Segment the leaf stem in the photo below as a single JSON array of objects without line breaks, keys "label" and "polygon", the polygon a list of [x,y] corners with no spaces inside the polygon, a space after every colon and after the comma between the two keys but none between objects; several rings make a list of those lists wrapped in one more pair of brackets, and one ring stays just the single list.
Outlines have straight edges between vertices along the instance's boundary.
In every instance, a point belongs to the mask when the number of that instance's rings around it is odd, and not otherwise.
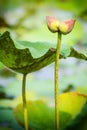
[{"label": "leaf stem", "polygon": [[59,78],[58,74],[59,70],[59,56],[60,52],[61,40],[61,34],[62,33],[58,32],[58,38],[56,51],[55,62],[55,124],[56,130],[59,130],[59,113],[58,100],[58,90],[59,82],[58,84]]},{"label": "leaf stem", "polygon": [[24,125],[25,129],[26,130],[30,129],[28,127],[28,114],[27,109],[26,96],[26,78],[27,74],[23,74],[22,87],[22,93],[23,107],[24,119],[24,123],[25,127]]}]

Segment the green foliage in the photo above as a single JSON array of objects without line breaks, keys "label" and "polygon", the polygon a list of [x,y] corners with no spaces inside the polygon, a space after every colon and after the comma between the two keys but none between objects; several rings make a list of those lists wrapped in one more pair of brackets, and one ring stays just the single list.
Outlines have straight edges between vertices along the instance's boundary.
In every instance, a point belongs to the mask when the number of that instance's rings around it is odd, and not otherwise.
[{"label": "green foliage", "polygon": [[[77,116],[79,113],[84,116],[85,118],[87,115],[87,109],[85,106],[85,112],[86,110],[85,114],[82,112],[84,108],[83,107],[87,100],[87,96],[83,95],[73,92],[69,93],[61,94],[59,98],[59,102],[60,124],[60,130],[63,130],[68,127],[65,126],[71,125],[72,121],[74,121],[74,118],[77,122],[79,120],[81,121],[82,117],[79,119],[78,116]],[[55,118],[54,107],[51,100],[44,101],[42,100],[38,100],[34,101],[27,101],[27,104],[29,120],[28,122],[31,129],[40,130],[44,129],[46,130],[50,129],[48,130],[54,130],[55,128]],[[22,106],[23,108],[22,104],[20,104],[14,109],[14,113],[16,118],[20,125],[24,126],[23,119],[23,111]],[[87,126],[86,123],[83,124],[86,125],[86,128]],[[76,116],[77,119],[75,119]],[[83,120],[85,121],[85,119]],[[85,130],[84,128],[83,130]]]},{"label": "green foliage", "polygon": [[[33,42],[25,41],[13,41],[11,37],[9,32],[5,32],[4,34],[0,35],[0,73],[2,77],[2,70],[4,65],[13,70],[22,73],[30,73],[38,70],[48,65],[54,61],[55,57],[56,36],[47,31],[47,27],[40,25],[44,22],[44,17],[49,13],[54,15],[59,18],[64,19],[67,17],[72,17],[73,13],[75,17],[79,17],[87,21],[87,1],[85,0],[81,1],[77,0],[53,0],[49,1],[45,0],[39,1],[41,0],[17,0],[19,1],[11,0],[0,0],[0,10],[2,18],[1,19],[0,27],[8,27],[6,28],[0,28],[2,33],[5,30],[10,30],[16,37],[16,39],[26,40],[27,39]],[[85,100],[82,98],[73,98],[77,96],[75,95],[70,99],[71,95],[67,96],[64,96],[63,100],[60,104],[62,110],[60,112],[60,130],[87,130],[87,124],[86,126],[87,118],[87,102],[84,106]],[[61,51],[60,58],[65,58],[72,57],[85,60],[87,61],[87,56],[83,54],[87,54],[86,46],[87,38],[87,33],[83,34],[82,24],[84,24],[82,20],[80,24],[79,18],[75,25],[74,29],[67,37],[63,36]],[[28,101],[28,107],[30,126],[36,130],[41,130],[45,129],[50,130],[55,129],[54,118],[54,108],[48,106],[48,102],[45,102],[41,101],[32,102]],[[12,109],[8,109],[8,107],[13,108],[19,101],[20,103],[19,97],[17,100],[7,99],[0,99],[0,117],[0,125],[2,125],[5,123],[6,127],[0,126],[0,130],[23,130],[23,128],[19,126],[14,118],[13,114]],[[87,90],[86,83],[87,76],[86,71],[82,73],[77,72],[73,74],[66,76],[67,69],[65,73],[65,68],[63,72],[64,76],[59,84],[59,92],[63,92],[64,88],[69,88],[66,86],[70,85],[79,92],[82,93],[87,94]],[[53,90],[54,85],[52,79],[51,81],[43,80],[37,80],[38,78],[30,80],[30,76],[27,82],[27,91],[32,91],[38,93],[36,98],[45,96],[53,98]],[[4,90],[0,90],[0,94],[1,98],[8,98],[9,96],[13,97],[17,97],[21,92],[21,81],[13,79],[10,84],[5,83],[5,86]],[[80,40],[80,44],[76,45],[80,49],[80,52],[77,51],[72,47],[78,43]],[[19,109],[19,113],[15,113],[21,117],[20,108]],[[31,114],[31,110],[34,112],[33,117]],[[44,123],[41,121],[46,118]],[[72,71],[76,69],[71,67]],[[73,12],[68,12],[64,10],[72,11]],[[22,118],[22,126],[23,124],[23,116]],[[82,50],[83,46],[86,49]],[[14,8],[16,10],[10,10]],[[61,11],[58,9],[64,9]],[[22,13],[18,13],[21,11],[22,9]],[[69,16],[68,13],[72,13]],[[83,35],[83,41],[81,40]],[[41,42],[35,42],[39,40]],[[60,72],[61,70],[61,64],[60,66]],[[74,88],[78,86],[82,87]],[[4,95],[2,97],[2,91]],[[72,108],[68,107],[66,106],[71,106]],[[53,129],[49,129],[50,126]],[[78,63],[76,67],[77,70]],[[7,80],[4,78],[5,82]],[[29,96],[29,101],[31,99]],[[51,100],[48,101],[51,103]],[[84,41],[84,45],[82,43]],[[2,106],[5,108],[1,108]],[[10,22],[13,21],[13,23]],[[65,66],[65,61],[64,64]],[[73,104],[74,101],[74,106]]]},{"label": "green foliage", "polygon": [[41,57],[36,59],[32,57],[31,53],[30,52],[27,48],[25,49],[17,49],[14,44],[14,43],[10,37],[8,32],[6,32],[1,36],[0,41],[0,54],[1,52],[0,58],[1,62],[2,62],[8,67],[18,72],[24,73],[28,73],[39,69],[51,63],[51,61],[52,63],[54,59],[53,58],[55,54],[54,51],[55,53],[55,51],[51,49],[52,50],[48,50],[48,51],[45,55]]},{"label": "green foliage", "polygon": [[63,130],[74,130],[72,129],[79,130],[87,130],[87,123],[86,125],[87,119],[87,102],[86,102],[81,111],[75,118],[76,119],[72,120],[72,122]]},{"label": "green foliage", "polygon": [[[0,61],[6,66],[15,71],[22,73],[28,73],[33,72],[42,68],[48,65],[54,61],[55,59],[55,51],[57,51],[53,48],[48,47],[51,46],[48,42],[46,46],[46,42],[43,46],[43,48],[41,47],[40,51],[39,49],[41,45],[42,47],[41,43],[36,43],[38,47],[36,49],[35,43],[30,43],[30,41],[28,45],[28,42],[23,42],[25,43],[21,42],[19,42],[23,45],[24,43],[25,49],[20,49],[16,48],[13,41],[10,36],[9,32],[6,31],[2,36],[1,34],[0,41]],[[71,48],[67,49],[66,48],[66,53],[64,49],[64,54],[62,49],[61,53],[62,51],[62,54],[60,54],[60,58],[65,58],[66,56],[66,54],[68,54],[67,57],[73,57],[81,59],[87,60],[87,57],[85,55],[78,52],[72,48],[70,49]],[[41,57],[37,58],[34,58],[32,55],[33,51],[32,54],[28,48],[26,48],[26,43],[27,43],[27,47],[28,46],[31,48],[38,50],[39,53]],[[42,50],[46,50],[46,47],[50,49],[45,53],[45,54],[41,56],[41,55],[43,52]],[[35,54],[35,51],[34,52]],[[41,50],[41,53],[40,52]]]}]

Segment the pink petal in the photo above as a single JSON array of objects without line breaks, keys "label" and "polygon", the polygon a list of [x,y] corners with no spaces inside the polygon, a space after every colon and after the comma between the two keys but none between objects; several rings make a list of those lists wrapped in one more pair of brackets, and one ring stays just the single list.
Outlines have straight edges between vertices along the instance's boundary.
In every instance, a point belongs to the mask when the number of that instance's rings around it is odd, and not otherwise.
[{"label": "pink petal", "polygon": [[53,17],[49,16],[46,16],[47,22],[49,26],[52,22],[57,21],[57,19]]},{"label": "pink petal", "polygon": [[[58,24],[59,22],[56,18],[49,16],[46,17],[47,23],[47,25],[50,31],[53,32],[57,32],[58,30]],[[51,25],[55,24],[54,25],[54,26]]]},{"label": "pink petal", "polygon": [[74,26],[76,20],[74,19],[69,19],[71,20],[67,20],[63,22],[68,26],[68,30],[67,31],[68,33],[71,32]]}]

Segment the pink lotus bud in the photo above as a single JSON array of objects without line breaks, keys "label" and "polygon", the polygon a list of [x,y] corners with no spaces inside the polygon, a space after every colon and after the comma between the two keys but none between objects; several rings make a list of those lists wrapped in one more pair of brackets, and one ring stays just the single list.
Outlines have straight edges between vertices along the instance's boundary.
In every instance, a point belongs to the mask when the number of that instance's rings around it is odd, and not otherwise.
[{"label": "pink lotus bud", "polygon": [[71,20],[67,20],[65,21],[60,23],[59,28],[60,32],[64,34],[67,34],[71,32],[74,26],[75,22],[75,20],[73,19],[69,19]]},{"label": "pink lotus bud", "polygon": [[47,21],[47,25],[50,31],[56,33],[54,32],[58,32],[58,31],[62,33],[63,34],[67,34],[72,31],[73,28],[75,23],[75,20],[73,19],[68,20],[61,22],[58,20],[52,17],[48,16],[46,17]]},{"label": "pink lotus bud", "polygon": [[47,21],[47,24],[50,31],[56,33],[54,32],[58,32],[59,22],[58,20],[52,17],[48,16],[46,17]]}]

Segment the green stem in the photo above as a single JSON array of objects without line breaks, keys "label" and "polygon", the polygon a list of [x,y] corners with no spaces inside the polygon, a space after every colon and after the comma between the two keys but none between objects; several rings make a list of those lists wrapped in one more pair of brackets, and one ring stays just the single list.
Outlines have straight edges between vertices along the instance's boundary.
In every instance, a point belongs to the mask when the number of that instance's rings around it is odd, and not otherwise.
[{"label": "green stem", "polygon": [[56,51],[55,64],[55,120],[56,130],[60,129],[59,128],[59,113],[58,100],[58,90],[59,82],[58,84],[59,78],[58,74],[59,70],[59,56],[60,52],[61,40],[61,34],[62,33],[58,32],[58,36],[57,47]]},{"label": "green stem", "polygon": [[27,74],[23,74],[22,88],[22,94],[23,106],[24,120],[25,130],[26,130],[30,129],[28,127],[28,114],[27,109],[26,96],[26,78]]}]

